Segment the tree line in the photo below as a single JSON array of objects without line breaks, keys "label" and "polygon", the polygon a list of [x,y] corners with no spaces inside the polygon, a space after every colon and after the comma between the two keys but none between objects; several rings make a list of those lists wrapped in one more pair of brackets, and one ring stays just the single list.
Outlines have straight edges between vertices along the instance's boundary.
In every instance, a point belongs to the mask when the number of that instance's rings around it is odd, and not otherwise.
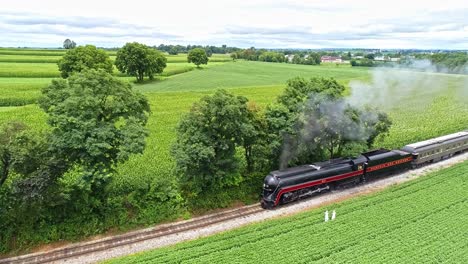
[{"label": "tree line", "polygon": [[[117,51],[115,66],[119,71],[128,75],[136,77],[137,82],[142,82],[146,76],[151,80],[154,80],[154,75],[162,73],[167,64],[167,60],[163,53],[155,49],[144,44],[134,42],[125,44],[122,48]],[[67,78],[71,74],[75,72],[80,72],[85,69],[101,69],[109,73],[113,73],[113,64],[107,52],[92,45],[86,45],[69,49],[58,63],[59,70],[63,78]],[[190,50],[186,60],[190,63],[194,63],[198,67],[202,64],[207,64],[209,59],[204,49],[197,48]]]},{"label": "tree line", "polygon": [[196,48],[205,50],[205,51],[209,57],[213,54],[225,54],[235,52],[239,50],[240,50],[240,48],[232,47],[228,47],[227,45],[223,45],[219,47],[206,45],[207,46],[197,45],[185,45],[187,46],[179,45],[170,45],[160,44],[159,46],[155,46],[153,47],[161,51],[167,52],[167,53],[172,55],[176,55],[179,53],[187,53],[191,50]]},{"label": "tree line", "polygon": [[291,52],[291,51],[286,53],[274,51],[270,51],[265,49],[256,49],[253,47],[250,48],[236,51],[231,53],[232,60],[241,59],[252,61],[274,62],[281,63],[291,63],[296,64],[315,65],[319,65],[321,62],[321,56],[328,53],[308,52],[297,52],[299,51]]}]

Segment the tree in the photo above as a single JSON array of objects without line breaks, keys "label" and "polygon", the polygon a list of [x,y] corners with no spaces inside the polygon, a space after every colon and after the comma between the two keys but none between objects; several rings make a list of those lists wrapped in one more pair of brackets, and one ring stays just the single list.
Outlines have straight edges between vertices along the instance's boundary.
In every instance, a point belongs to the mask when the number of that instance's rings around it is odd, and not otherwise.
[{"label": "tree", "polygon": [[368,53],[370,54],[366,54],[364,57],[370,60],[374,60],[375,56],[373,53]]},{"label": "tree", "polygon": [[287,86],[282,94],[278,98],[278,102],[282,104],[289,109],[290,112],[296,112],[300,111],[303,103],[309,98],[312,93],[319,93],[324,94],[330,97],[335,98],[341,97],[345,89],[345,87],[332,78],[328,79],[324,78],[317,78],[315,77],[308,80],[301,77],[297,77],[287,80]]},{"label": "tree", "polygon": [[87,45],[85,46],[81,46],[77,48],[68,50],[65,54],[62,59],[59,60],[58,65],[62,77],[65,78],[69,77],[73,72],[80,72],[86,69],[102,69],[109,73],[112,73],[113,67],[112,62],[108,54],[104,50],[98,49],[92,45]]},{"label": "tree", "polygon": [[120,49],[118,50],[117,55],[115,62],[117,69],[123,73],[127,73],[128,75],[135,76],[138,82],[143,82],[144,76],[148,76],[150,79],[154,79],[154,74],[162,73],[166,65],[167,59],[162,53],[143,44],[134,42],[132,43],[128,43]]},{"label": "tree", "polygon": [[51,84],[42,90],[42,96],[39,101],[40,106],[48,115],[48,122],[52,129],[49,141],[49,147],[56,156],[64,157],[69,164],[74,164],[83,168],[92,175],[105,175],[113,172],[116,164],[127,160],[131,154],[142,152],[145,146],[145,138],[147,134],[145,127],[150,109],[147,99],[141,94],[132,90],[131,85],[116,78],[102,69],[96,70],[91,69],[73,75],[67,80],[53,80]]},{"label": "tree", "polygon": [[233,61],[237,61],[235,60],[239,57],[238,56],[236,52],[234,52],[230,54],[230,58],[231,57]]},{"label": "tree", "polygon": [[286,90],[277,99],[278,103],[268,106],[266,112],[267,131],[271,152],[268,157],[274,169],[279,160],[280,168],[284,168],[289,164],[304,164],[328,158],[338,157],[344,155],[354,155],[364,150],[372,145],[376,138],[382,138],[387,133],[391,123],[386,114],[375,109],[368,108],[362,109],[349,105],[342,95],[346,87],[338,83],[334,79],[314,78],[307,80],[303,78],[288,79]]},{"label": "tree", "polygon": [[76,43],[75,42],[70,40],[71,39],[66,39],[63,44],[64,49],[72,49],[76,47]]},{"label": "tree", "polygon": [[223,90],[219,90],[212,96],[206,96],[193,105],[189,113],[182,117],[177,127],[177,136],[176,141],[172,148],[172,154],[176,162],[176,172],[182,176],[182,181],[191,191],[198,193],[204,190],[235,185],[242,179],[239,173],[239,161],[236,155],[236,147],[240,147],[243,143],[250,144],[250,139],[244,140],[244,136],[253,130],[252,124],[249,120],[251,116],[247,106],[247,98],[240,96],[235,96]]},{"label": "tree", "polygon": [[175,46],[171,48],[168,52],[170,55],[177,55],[179,51],[178,52],[177,46],[176,48]]},{"label": "tree", "polygon": [[25,124],[17,121],[12,121],[2,126],[0,133],[0,187],[4,184],[11,172],[21,176],[24,178],[34,172],[47,158],[45,154],[47,147],[43,136],[29,130]]},{"label": "tree", "polygon": [[196,49],[192,49],[189,53],[187,59],[189,63],[194,63],[198,68],[200,64],[207,64],[208,62],[208,57],[205,50],[200,48],[194,48]]},{"label": "tree", "polygon": [[0,178],[0,188],[8,177],[11,169],[14,163],[13,151],[16,139],[19,134],[27,128],[23,123],[17,122],[6,123],[1,129],[0,134],[0,167],[1,171]]}]

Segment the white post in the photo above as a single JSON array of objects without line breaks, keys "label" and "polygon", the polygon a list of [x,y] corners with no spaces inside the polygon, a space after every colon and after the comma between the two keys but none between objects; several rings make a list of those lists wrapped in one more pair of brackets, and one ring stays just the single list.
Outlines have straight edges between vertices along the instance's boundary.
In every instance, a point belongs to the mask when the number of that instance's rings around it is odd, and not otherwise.
[{"label": "white post", "polygon": [[328,209],[325,213],[325,222],[329,221],[329,216]]},{"label": "white post", "polygon": [[331,220],[334,220],[336,217],[336,212],[337,211],[333,210]]}]

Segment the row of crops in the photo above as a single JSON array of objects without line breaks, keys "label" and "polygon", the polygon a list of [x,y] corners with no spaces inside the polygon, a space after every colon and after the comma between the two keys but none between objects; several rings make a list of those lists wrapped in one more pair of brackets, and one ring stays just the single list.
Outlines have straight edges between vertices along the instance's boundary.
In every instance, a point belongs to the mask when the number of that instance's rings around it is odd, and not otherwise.
[{"label": "row of crops", "polygon": [[[417,180],[368,196],[358,198],[345,202],[317,209],[291,217],[268,221],[221,234],[160,249],[129,257],[111,261],[108,263],[257,263],[261,262],[276,263],[442,263],[465,263],[468,259],[466,252],[466,239],[468,227],[466,216],[468,209],[468,199],[466,195],[468,184],[468,161],[455,166],[423,177]],[[337,210],[337,218],[330,222],[323,222],[323,212],[327,209]]]},{"label": "row of crops", "polygon": [[[125,219],[111,227],[124,228],[136,223],[146,225],[178,216],[169,209],[159,209],[172,204],[164,197],[168,192],[177,197],[177,179],[173,172],[174,163],[170,154],[170,147],[175,137],[175,127],[181,116],[188,111],[194,102],[220,88],[229,89],[232,93],[245,96],[258,105],[264,107],[275,100],[276,96],[281,93],[287,80],[295,76],[310,77],[316,76],[331,77],[346,85],[352,80],[368,81],[370,76],[368,69],[361,67],[357,68],[284,64],[239,61],[231,63],[216,63],[211,62],[200,70],[194,70],[159,81],[135,85],[135,89],[143,91],[150,101],[152,112],[147,125],[149,132],[145,152],[141,155],[133,156],[127,163],[119,165],[118,170],[109,189],[110,196],[124,201],[139,210],[131,213],[132,219]],[[391,116],[393,123],[389,136],[375,147],[400,147],[404,144],[465,129],[468,122],[468,102],[458,95],[462,90],[459,84],[467,81],[453,75],[439,75],[438,78],[448,85],[438,90],[428,90],[423,87],[424,92],[419,91],[407,93],[392,106],[384,109]],[[59,74],[55,63],[24,63],[0,62],[0,71],[6,73],[0,79],[0,124],[13,120],[24,121],[30,128],[43,129],[47,126],[44,114],[35,103],[40,94],[40,90]],[[68,227],[54,226],[42,226],[33,232],[43,234],[34,241],[53,241],[60,235],[61,239],[69,238],[63,231]],[[180,62],[169,63],[164,75],[185,71],[194,65]],[[32,235],[24,231],[19,240],[29,239]],[[16,56],[31,57],[38,55],[22,54]],[[76,230],[89,227],[86,222]],[[119,79],[134,80],[130,76]],[[99,232],[96,228],[88,228],[96,231],[86,233]],[[45,51],[53,53],[59,51]]]}]

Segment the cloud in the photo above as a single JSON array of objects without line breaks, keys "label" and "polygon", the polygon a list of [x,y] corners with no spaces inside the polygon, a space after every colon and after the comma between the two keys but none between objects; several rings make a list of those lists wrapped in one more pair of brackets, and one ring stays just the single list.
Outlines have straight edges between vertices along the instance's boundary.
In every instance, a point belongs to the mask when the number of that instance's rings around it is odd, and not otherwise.
[{"label": "cloud", "polygon": [[3,38],[10,36],[18,38],[29,36],[29,41],[32,39],[44,39],[43,36],[70,37],[77,39],[95,39],[98,43],[108,38],[123,40],[139,39],[144,38],[165,40],[176,40],[181,37],[174,34],[166,33],[156,28],[143,25],[124,23],[112,18],[97,18],[75,17],[58,17],[44,16],[36,14],[18,13],[12,12],[10,13],[0,12],[0,28]]},{"label": "cloud", "polygon": [[[21,4],[12,1],[5,4],[0,12],[0,45],[28,46],[30,42],[42,46],[56,46],[56,39],[68,37],[82,44],[104,43],[111,46],[117,46],[126,41],[139,41],[150,45],[167,44],[193,44],[216,45],[227,44],[231,46],[267,48],[324,48],[347,47],[384,48],[431,48],[466,49],[468,45],[468,7],[466,3],[454,0],[439,0],[410,1],[393,0],[392,5],[383,5],[374,1],[356,0],[351,2],[346,0],[309,1],[293,0],[251,0],[246,2],[231,0],[223,1],[222,6],[218,1],[202,0],[198,2],[188,1],[174,2],[169,1],[158,3],[158,9],[146,8],[148,4],[138,0],[132,0],[133,5],[121,6],[115,5],[113,11],[109,13],[109,4],[104,1],[84,0],[82,4],[71,9],[66,9],[62,2],[54,0],[35,1],[26,0]],[[26,3],[35,13],[19,12]],[[92,4],[93,8],[87,8]]]}]

